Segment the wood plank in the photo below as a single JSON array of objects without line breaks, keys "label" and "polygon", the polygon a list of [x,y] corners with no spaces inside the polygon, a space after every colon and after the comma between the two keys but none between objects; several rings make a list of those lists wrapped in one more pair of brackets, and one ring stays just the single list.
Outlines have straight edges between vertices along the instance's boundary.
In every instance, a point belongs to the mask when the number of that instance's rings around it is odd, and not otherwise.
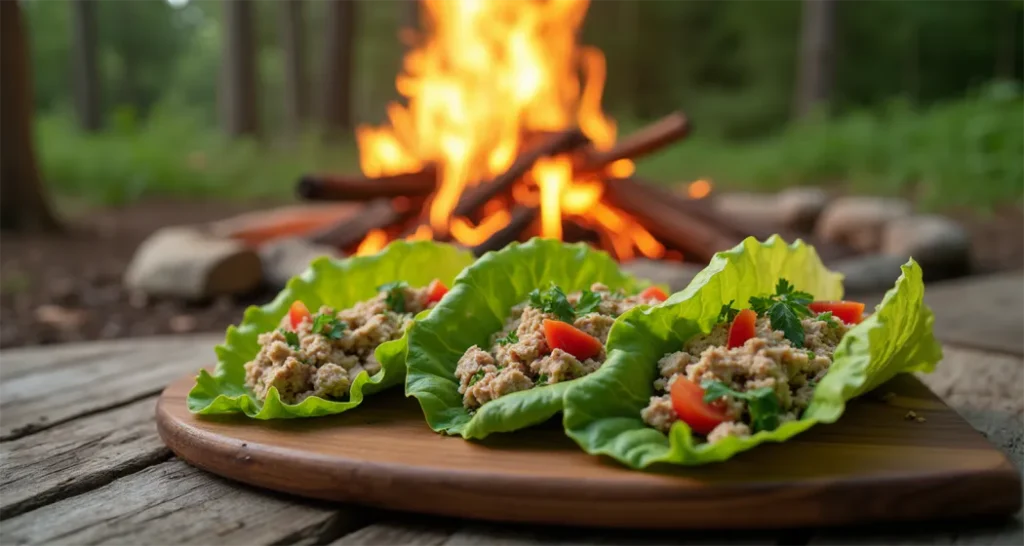
[{"label": "wood plank", "polygon": [[65,422],[76,417],[123,405],[158,393],[168,383],[186,373],[192,373],[215,362],[214,346],[223,339],[223,335],[204,334],[196,336],[162,336],[112,342],[71,344],[55,348],[41,347],[3,351],[0,357],[3,362],[4,377],[0,383],[0,440],[9,440]]},{"label": "wood plank", "polygon": [[46,504],[100,487],[116,479],[173,457],[156,433],[154,410],[156,399],[152,397],[114,410],[75,420],[13,441],[0,443],[0,519],[7,519]]},{"label": "wood plank", "polygon": [[[945,345],[945,358],[934,374],[921,374],[922,379],[943,396],[946,401],[974,427],[1007,454],[1020,471],[1024,473],[1024,401],[1019,394],[1024,391],[1020,382],[1024,376],[1024,358]],[[971,526],[954,526],[950,524],[935,524],[926,530],[911,528],[821,533],[808,543],[814,546],[837,546],[849,544],[930,544],[941,545],[970,544],[1011,545],[1024,544],[1024,508],[1008,521],[980,522]]]},{"label": "wood plank", "polygon": [[0,544],[35,544],[60,543],[64,544],[109,543],[134,544],[264,544],[307,542],[323,543],[359,526],[361,521],[349,511],[339,511],[279,495],[263,493],[215,478],[178,460],[172,460],[153,466],[92,491],[57,502],[5,521],[0,530]]},{"label": "wood plank", "polygon": [[934,328],[937,336],[944,342],[1009,353],[1024,357],[1024,272],[1019,271],[985,276],[974,276],[942,283],[932,283],[927,286],[925,300],[935,312],[936,316]]},{"label": "wood plank", "polygon": [[598,533],[592,528],[557,527],[493,526],[471,524],[456,532],[444,545],[451,546],[487,545],[492,546],[585,545],[633,545],[640,546],[668,544],[783,544],[787,533],[780,531],[747,532],[726,530],[710,532],[706,531],[681,533],[677,532],[633,530],[626,531],[614,530]]},{"label": "wood plank", "polygon": [[[693,468],[664,468],[662,472],[635,472],[588,455],[566,438],[558,422],[476,442],[438,435],[424,425],[420,406],[397,390],[369,397],[358,410],[315,420],[268,422],[228,417],[209,419],[190,414],[183,402],[193,380],[185,377],[165,390],[157,409],[160,434],[175,453],[198,466],[242,482],[314,498],[352,502],[398,510],[493,521],[636,528],[721,527],[756,529],[848,524],[1013,512],[1020,508],[1020,477],[1007,458],[911,376],[902,376],[882,387],[898,395],[888,402],[866,396],[853,402],[837,424],[815,427],[783,444],[765,444],[724,464]],[[929,492],[905,503],[908,489]],[[910,410],[927,419],[922,423],[904,418]]]},{"label": "wood plank", "polygon": [[455,521],[447,518],[425,518],[414,515],[407,515],[399,519],[393,519],[369,525],[331,542],[329,546],[370,545],[376,545],[387,546],[399,544],[409,546],[438,546],[446,543],[457,528]]}]

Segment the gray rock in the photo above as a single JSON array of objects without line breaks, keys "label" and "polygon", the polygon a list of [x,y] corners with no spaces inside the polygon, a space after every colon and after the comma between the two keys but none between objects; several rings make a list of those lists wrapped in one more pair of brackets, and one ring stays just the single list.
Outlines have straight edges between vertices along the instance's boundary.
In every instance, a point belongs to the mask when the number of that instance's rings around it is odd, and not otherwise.
[{"label": "gray rock", "polygon": [[623,264],[623,270],[641,279],[645,279],[657,284],[667,284],[672,292],[677,292],[685,288],[704,267],[683,262],[664,261],[644,259],[636,259]]},{"label": "gray rock", "polygon": [[778,196],[773,193],[755,193],[731,192],[713,196],[711,202],[716,212],[723,217],[736,219],[748,228],[770,232],[774,232],[782,225],[783,219],[778,203]]},{"label": "gray rock", "polygon": [[891,288],[901,273],[900,267],[907,261],[904,257],[878,254],[857,256],[833,262],[828,266],[831,270],[841,273],[846,277],[843,282],[845,294],[859,294],[883,292]]},{"label": "gray rock", "polygon": [[912,257],[929,273],[930,278],[947,278],[969,269],[970,261],[970,237],[964,228],[945,217],[934,215],[922,215],[902,218],[889,223],[883,233],[882,248],[883,253],[905,258]]},{"label": "gray rock", "polygon": [[296,237],[279,239],[265,244],[259,249],[259,256],[262,263],[265,282],[272,286],[282,288],[293,277],[302,273],[314,259],[323,256],[341,257],[341,253],[333,247],[315,244],[303,238]]},{"label": "gray rock", "polygon": [[195,300],[224,295],[243,294],[255,288],[261,283],[262,272],[259,258],[255,251],[234,240],[215,238],[194,227],[183,226],[164,228],[153,234],[140,245],[126,271],[123,281],[128,289],[154,296],[167,296]]},{"label": "gray rock", "polygon": [[820,188],[806,187],[797,187],[784,190],[779,193],[776,200],[776,205],[781,223],[785,226],[805,232],[811,232],[829,200],[828,194]]},{"label": "gray rock", "polygon": [[904,199],[853,196],[839,198],[830,203],[822,213],[815,227],[815,234],[827,241],[848,245],[863,252],[878,252],[881,248],[882,235],[885,227],[890,221],[911,215],[911,204]]}]

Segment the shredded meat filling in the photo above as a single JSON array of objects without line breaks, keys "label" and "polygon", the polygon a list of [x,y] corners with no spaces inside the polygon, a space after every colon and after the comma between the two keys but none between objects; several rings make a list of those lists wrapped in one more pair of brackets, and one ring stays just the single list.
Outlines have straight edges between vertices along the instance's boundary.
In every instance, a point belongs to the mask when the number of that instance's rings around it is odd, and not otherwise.
[{"label": "shredded meat filling", "polygon": [[[543,326],[545,320],[563,320],[555,314],[526,301],[513,307],[503,329],[492,336],[487,350],[476,345],[469,348],[459,360],[455,374],[460,383],[459,390],[466,408],[473,410],[490,401],[505,395],[543,385],[553,384],[578,378],[593,372],[602,365],[606,357],[604,348],[595,356],[581,360],[559,348],[549,347]],[[587,312],[577,312],[571,323],[577,329],[595,338],[604,344],[616,317],[640,304],[651,305],[659,303],[657,299],[648,299],[635,295],[628,296],[622,291],[612,291],[602,283],[593,283],[589,289],[591,302]],[[584,291],[566,294],[567,303],[579,308]]]},{"label": "shredded meat filling", "polygon": [[[338,311],[324,305],[313,315],[306,318],[293,330],[288,316],[282,317],[279,329],[261,334],[258,339],[260,350],[253,360],[245,364],[246,384],[260,400],[265,400],[273,386],[284,403],[297,403],[311,396],[334,400],[345,398],[359,373],[376,374],[382,368],[373,353],[383,342],[400,338],[416,313],[432,307],[434,303],[427,303],[428,289],[422,288],[399,287],[397,293],[402,303],[400,311],[388,305],[396,296],[390,291],[382,291],[374,298],[358,303],[351,308]],[[314,331],[317,319],[321,321],[320,331]]]},{"label": "shredded meat filling", "polygon": [[[759,317],[755,325],[755,335],[738,348],[726,348],[730,324],[726,322],[715,326],[709,333],[692,338],[680,351],[664,355],[658,363],[660,375],[654,384],[657,393],[640,413],[647,425],[666,433],[679,418],[674,409],[669,392],[673,381],[683,378],[699,385],[706,381],[717,381],[736,392],[743,393],[763,388],[770,388],[779,401],[779,423],[797,419],[810,402],[815,384],[826,374],[832,363],[832,355],[848,327],[839,321],[826,321],[816,317],[803,319],[801,323],[805,334],[804,347],[796,347],[778,330],[773,329],[769,318]],[[707,435],[708,443],[714,443],[730,436],[746,437],[753,433],[748,401],[732,396],[725,396],[711,403],[728,417]]]}]

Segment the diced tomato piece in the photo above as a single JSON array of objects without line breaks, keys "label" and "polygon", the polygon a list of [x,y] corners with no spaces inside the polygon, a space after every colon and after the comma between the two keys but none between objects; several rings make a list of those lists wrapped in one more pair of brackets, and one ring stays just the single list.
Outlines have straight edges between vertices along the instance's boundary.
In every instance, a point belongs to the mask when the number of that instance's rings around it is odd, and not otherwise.
[{"label": "diced tomato piece", "polygon": [[603,347],[602,343],[596,338],[582,331],[567,323],[555,320],[546,319],[542,322],[547,344],[553,349],[560,349],[582,361],[599,354]]},{"label": "diced tomato piece", "polygon": [[428,304],[440,301],[448,291],[448,289],[442,282],[435,278],[428,286],[427,299],[426,301]]},{"label": "diced tomato piece", "polygon": [[296,300],[291,305],[289,309],[289,315],[290,323],[293,329],[297,329],[303,319],[311,316],[309,311],[303,302]]},{"label": "diced tomato piece", "polygon": [[847,324],[857,324],[862,321],[865,304],[860,302],[850,301],[815,301],[808,305],[809,309],[814,312],[819,314],[831,311],[833,316]]},{"label": "diced tomato piece", "polygon": [[685,378],[679,377],[673,382],[670,392],[673,409],[682,421],[686,422],[694,432],[704,435],[708,434],[719,424],[729,419],[724,411],[707,403],[703,399],[705,392],[700,386]]},{"label": "diced tomato piece", "polygon": [[651,286],[646,289],[639,294],[640,297],[646,299],[656,299],[659,301],[664,301],[669,297],[661,289],[656,286]]},{"label": "diced tomato piece", "polygon": [[745,342],[755,336],[756,313],[750,309],[742,309],[735,317],[729,330],[727,348],[734,348],[743,346]]}]

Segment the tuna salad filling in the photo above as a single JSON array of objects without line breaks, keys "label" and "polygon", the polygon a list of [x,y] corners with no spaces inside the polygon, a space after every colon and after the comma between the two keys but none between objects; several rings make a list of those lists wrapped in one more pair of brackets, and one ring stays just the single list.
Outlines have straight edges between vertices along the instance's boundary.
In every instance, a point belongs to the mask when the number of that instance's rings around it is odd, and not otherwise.
[{"label": "tuna salad filling", "polygon": [[373,352],[384,342],[401,338],[416,314],[435,305],[447,291],[442,283],[435,281],[423,288],[412,288],[402,281],[379,286],[377,296],[340,311],[325,305],[312,314],[301,301],[294,302],[276,330],[260,334],[258,341],[260,348],[254,359],[244,365],[246,386],[253,391],[259,400],[265,400],[272,386],[276,388],[283,403],[297,403],[311,396],[332,400],[340,400],[346,397],[355,378],[364,371],[372,376],[382,369]]},{"label": "tuna salad filling", "polygon": [[545,291],[534,289],[527,300],[513,307],[503,329],[492,335],[487,349],[475,345],[469,348],[459,360],[455,374],[460,383],[459,392],[466,408],[473,410],[492,400],[511,393],[579,378],[598,369],[605,360],[605,342],[616,317],[638,305],[651,305],[659,303],[667,297],[662,291],[653,287],[635,295],[628,296],[621,290],[613,291],[603,284],[595,283],[587,290],[565,294],[562,289],[553,284]]},{"label": "tuna salad filling", "polygon": [[685,421],[695,434],[705,436],[708,443],[715,443],[729,436],[745,437],[762,430],[774,430],[782,423],[798,419],[811,401],[815,386],[829,370],[837,346],[850,327],[862,320],[863,305],[856,302],[816,302],[811,295],[795,289],[783,278],[772,296],[750,298],[750,308],[738,311],[730,304],[723,306],[718,323],[708,333],[696,336],[683,345],[682,350],[664,355],[658,362],[659,376],[654,383],[656,393],[640,414],[647,425],[667,433],[676,421]]}]

